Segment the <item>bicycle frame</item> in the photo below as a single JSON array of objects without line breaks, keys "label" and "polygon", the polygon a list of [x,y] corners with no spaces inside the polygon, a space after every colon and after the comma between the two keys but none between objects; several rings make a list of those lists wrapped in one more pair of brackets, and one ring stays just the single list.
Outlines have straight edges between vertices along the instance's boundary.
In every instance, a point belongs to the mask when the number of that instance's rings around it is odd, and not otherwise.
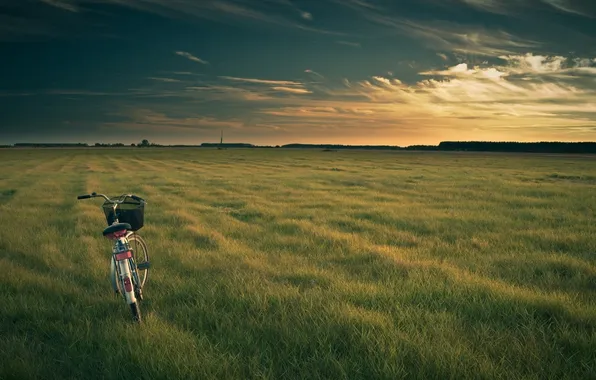
[{"label": "bicycle frame", "polygon": [[[117,237],[112,248],[112,258],[110,268],[110,276],[115,293],[119,291],[117,281],[120,281],[126,302],[130,304],[137,302],[135,290],[131,282],[131,278],[134,278],[134,283],[138,284],[140,283],[132,250],[129,244],[128,238],[135,233],[132,231],[127,231],[124,236]],[[138,290],[139,294],[141,291],[139,288]],[[116,218],[116,223],[118,223]]]}]

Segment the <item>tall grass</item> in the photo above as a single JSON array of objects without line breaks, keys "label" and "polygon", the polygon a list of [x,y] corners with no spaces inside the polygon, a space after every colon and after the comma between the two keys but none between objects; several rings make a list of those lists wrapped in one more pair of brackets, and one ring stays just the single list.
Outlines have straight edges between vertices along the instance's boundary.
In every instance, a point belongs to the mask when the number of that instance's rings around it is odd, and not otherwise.
[{"label": "tall grass", "polygon": [[[99,149],[0,150],[0,379],[51,378],[290,378],[369,379],[423,378],[560,379],[595,378],[596,368],[596,163],[593,157],[456,153],[372,152],[328,152],[299,150]],[[135,193],[147,199],[146,226],[139,232],[149,244],[152,266],[142,305],[143,325],[134,325],[124,302],[112,293],[108,277],[109,242],[100,235],[105,223],[98,200],[76,201],[76,195],[94,191],[110,194]]]}]

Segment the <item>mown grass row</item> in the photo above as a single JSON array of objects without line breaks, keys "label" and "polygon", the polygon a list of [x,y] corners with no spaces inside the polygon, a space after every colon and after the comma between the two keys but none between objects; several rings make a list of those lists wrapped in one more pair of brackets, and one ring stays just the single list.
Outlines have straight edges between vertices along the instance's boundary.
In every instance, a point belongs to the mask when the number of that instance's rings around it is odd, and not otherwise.
[{"label": "mown grass row", "polygon": [[[584,157],[520,155],[255,150],[82,149],[0,151],[3,167],[0,178],[0,278],[1,323],[0,346],[2,378],[38,378],[51,374],[58,378],[120,378],[126,376],[204,378],[588,378],[596,372],[596,240],[594,179],[596,171],[593,159]],[[76,195],[93,191],[114,195],[130,191],[147,199],[146,226],[139,232],[149,244],[153,267],[142,307],[144,325],[132,326],[125,304],[111,292],[108,275],[109,242],[100,236],[105,223],[97,200],[76,201]]]}]

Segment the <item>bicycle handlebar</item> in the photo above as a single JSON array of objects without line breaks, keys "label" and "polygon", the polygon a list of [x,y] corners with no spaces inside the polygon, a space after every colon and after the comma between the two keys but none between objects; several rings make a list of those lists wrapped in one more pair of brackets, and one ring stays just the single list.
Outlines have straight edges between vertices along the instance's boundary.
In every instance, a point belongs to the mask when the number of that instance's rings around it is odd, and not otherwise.
[{"label": "bicycle handlebar", "polygon": [[[117,204],[124,202],[120,200],[113,200],[103,194],[98,194],[94,192],[90,194],[80,195],[76,198],[80,200],[82,199],[86,199],[98,197],[103,197],[106,201],[110,203]],[[127,194],[127,195],[136,200],[140,202],[146,202],[144,199],[132,194]]]}]

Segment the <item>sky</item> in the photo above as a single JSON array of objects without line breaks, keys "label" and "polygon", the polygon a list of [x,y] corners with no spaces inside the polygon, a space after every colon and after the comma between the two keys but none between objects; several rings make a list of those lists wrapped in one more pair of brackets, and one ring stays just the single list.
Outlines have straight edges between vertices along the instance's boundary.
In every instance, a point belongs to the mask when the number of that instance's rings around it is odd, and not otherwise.
[{"label": "sky", "polygon": [[144,139],[161,144],[195,144],[218,141],[223,131],[224,141],[270,145],[314,143],[408,146],[453,141],[596,141],[596,0],[0,0],[0,144],[35,142],[137,143]]}]

